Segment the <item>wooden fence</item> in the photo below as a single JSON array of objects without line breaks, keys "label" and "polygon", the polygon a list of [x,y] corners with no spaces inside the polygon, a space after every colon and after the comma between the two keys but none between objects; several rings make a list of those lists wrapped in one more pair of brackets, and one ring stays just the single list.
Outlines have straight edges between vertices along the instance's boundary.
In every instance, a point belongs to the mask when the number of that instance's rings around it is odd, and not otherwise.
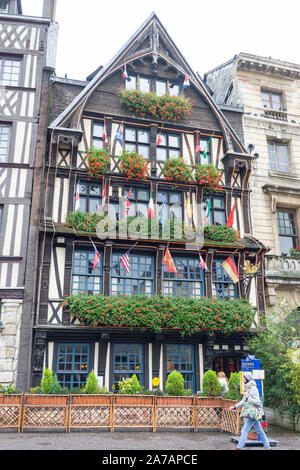
[{"label": "wooden fence", "polygon": [[0,395],[0,428],[14,428],[21,432],[25,429],[36,429],[40,428],[57,429],[62,429],[69,433],[72,429],[102,428],[112,432],[120,428],[133,428],[156,431],[160,429],[189,429],[195,432],[200,429],[212,428],[238,435],[240,431],[240,416],[239,411],[232,411],[228,408],[236,402],[219,398],[193,396],[185,397],[155,396],[150,395],[140,396],[120,395],[116,394],[106,395],[34,395],[25,393],[21,395]]}]

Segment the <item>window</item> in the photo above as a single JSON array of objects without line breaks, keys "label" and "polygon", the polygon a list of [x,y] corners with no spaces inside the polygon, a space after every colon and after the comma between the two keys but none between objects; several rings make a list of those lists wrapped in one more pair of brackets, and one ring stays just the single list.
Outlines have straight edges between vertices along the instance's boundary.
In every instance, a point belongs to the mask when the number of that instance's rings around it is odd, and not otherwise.
[{"label": "window", "polygon": [[204,295],[204,278],[203,269],[200,268],[198,254],[194,258],[176,257],[172,257],[177,271],[177,275],[167,271],[166,265],[163,263],[163,295],[170,295],[186,297],[200,297]]},{"label": "window", "polygon": [[87,251],[75,249],[73,256],[72,286],[72,292],[83,292],[93,294],[102,292],[102,255],[100,252],[100,258],[98,266],[93,270],[94,260],[94,251]]},{"label": "window", "polygon": [[172,96],[179,96],[180,89],[179,88],[179,84],[168,80],[156,80],[155,83],[155,90],[157,95],[160,96],[167,94],[167,93]]},{"label": "window", "polygon": [[288,153],[288,145],[284,143],[275,142],[269,141],[268,144],[268,152],[269,156],[270,168],[272,170],[286,172],[290,172],[289,158]]},{"label": "window", "polygon": [[142,386],[144,385],[144,349],[142,344],[128,344],[123,343],[119,344],[113,344],[113,384],[118,390],[118,382],[122,381],[123,378],[127,378],[131,377],[135,373],[139,381]]},{"label": "window", "polygon": [[264,108],[278,110],[278,111],[282,110],[282,94],[269,91],[265,91],[261,90],[262,104]]},{"label": "window", "polygon": [[3,205],[0,205],[0,232],[1,230],[2,221],[3,213]]},{"label": "window", "polygon": [[146,93],[151,91],[151,79],[146,77],[139,77],[138,82],[138,89],[142,92]]},{"label": "window", "polygon": [[206,196],[208,197],[204,197],[203,204],[203,220],[206,215],[207,211],[207,206],[210,198],[211,204],[210,213],[208,219],[208,224],[219,225],[225,225],[226,221],[225,208],[225,201],[223,196],[216,196],[210,197]]},{"label": "window", "polygon": [[9,0],[0,0],[0,13],[8,13],[9,9]]},{"label": "window", "polygon": [[182,206],[183,208],[182,197],[182,192],[176,191],[159,190],[157,194],[157,204],[159,209],[159,214],[161,214],[162,207],[165,200],[164,215],[163,213],[164,220],[172,220],[174,219],[183,220],[183,211]]},{"label": "window", "polygon": [[130,208],[127,216],[143,217],[147,217],[148,208],[150,196],[149,189],[144,188],[140,188],[124,187],[124,198],[125,200],[130,191],[129,199],[130,203]]},{"label": "window", "polygon": [[150,135],[149,130],[129,127],[125,127],[125,142],[124,146],[125,150],[131,152],[135,151],[142,155],[144,158],[149,159],[150,155]]},{"label": "window", "polygon": [[[78,185],[79,193],[80,211],[85,212],[90,212],[88,213],[96,212],[100,208],[102,200],[102,185],[97,183],[90,183],[82,181],[79,181]],[[77,193],[77,187],[76,190]]]},{"label": "window", "polygon": [[148,256],[129,253],[129,258],[130,272],[127,274],[123,265],[120,260],[121,256],[126,253],[125,252],[113,254],[111,264],[112,262],[111,275],[111,295],[116,295],[123,294],[130,295],[139,294],[150,295],[154,293],[154,260],[153,256]]},{"label": "window", "polygon": [[295,219],[295,211],[282,209],[276,213],[277,222],[279,238],[280,246],[281,253],[286,255],[290,253],[290,249],[296,248],[297,244],[297,237]]},{"label": "window", "polygon": [[126,89],[131,90],[132,90],[136,89],[137,81],[137,77],[134,75],[128,75],[128,80],[125,81],[125,85]]},{"label": "window", "polygon": [[57,368],[56,372],[58,380],[61,386],[66,387],[70,390],[74,387],[79,387],[85,386],[89,371],[89,344],[79,344],[67,343],[65,344],[58,344],[57,361]]},{"label": "window", "polygon": [[97,149],[103,149],[104,147],[104,141],[103,137],[104,129],[104,124],[105,123],[96,121],[94,122],[93,123],[93,146]]},{"label": "window", "polygon": [[0,163],[7,162],[8,160],[9,149],[10,137],[11,126],[9,125],[4,124],[0,124]]},{"label": "window", "polygon": [[183,375],[184,379],[184,385],[186,390],[191,389],[192,393],[195,393],[195,377],[194,354],[194,345],[187,345],[167,344],[166,347],[166,354],[167,376],[173,371],[175,370],[179,372]]},{"label": "window", "polygon": [[209,145],[207,150],[206,157],[203,156],[203,153],[207,146],[209,138],[200,137],[199,140],[199,145],[201,150],[200,155],[200,164],[206,165],[211,163],[211,142]]},{"label": "window", "polygon": [[232,279],[230,277],[227,273],[222,266],[222,264],[226,259],[217,259],[219,260],[214,260],[213,265],[213,296],[217,297],[221,299],[226,300],[237,297],[237,285],[233,283]]},{"label": "window", "polygon": [[21,63],[21,59],[14,59],[7,57],[0,57],[0,85],[7,86],[18,86],[19,84],[20,69]]},{"label": "window", "polygon": [[168,132],[169,133],[164,132],[160,133],[161,137],[161,142],[156,148],[156,157],[158,161],[166,161],[168,157],[170,159],[179,157],[181,149],[180,136],[179,134]]}]

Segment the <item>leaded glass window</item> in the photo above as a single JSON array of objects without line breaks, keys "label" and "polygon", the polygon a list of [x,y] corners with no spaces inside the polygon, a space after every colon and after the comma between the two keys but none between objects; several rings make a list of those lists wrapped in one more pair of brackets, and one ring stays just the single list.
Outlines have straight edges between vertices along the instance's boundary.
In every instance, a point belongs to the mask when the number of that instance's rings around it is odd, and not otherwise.
[{"label": "leaded glass window", "polygon": [[66,387],[70,390],[74,387],[80,388],[85,385],[89,372],[89,344],[75,343],[62,343],[58,344],[57,359],[57,367],[56,372],[58,380],[61,386]]},{"label": "leaded glass window", "polygon": [[130,295],[138,294],[151,295],[154,293],[154,282],[155,278],[154,267],[154,260],[153,256],[142,255],[129,253],[129,259],[130,271],[128,274],[120,261],[121,256],[126,252],[121,252],[119,253],[114,253],[112,257],[111,282],[111,295],[117,295],[121,294]]},{"label": "leaded glass window", "polygon": [[238,293],[237,290],[237,284],[233,283],[232,279],[224,269],[222,264],[226,259],[216,259],[213,263],[213,275],[212,279],[213,295],[214,296],[224,300],[228,300],[232,298],[236,298]]},{"label": "leaded glass window", "polygon": [[199,258],[197,254],[194,258],[178,257],[172,256],[177,272],[177,276],[175,273],[167,272],[167,268],[165,264],[163,264],[163,294],[167,296],[198,297],[204,296],[204,274],[202,269],[199,264]]},{"label": "leaded glass window", "polygon": [[100,255],[100,259],[97,267],[93,270],[94,260],[94,251],[86,251],[78,249],[74,251],[73,258],[72,285],[72,292],[83,292],[93,294],[102,292],[102,253],[98,251]]}]

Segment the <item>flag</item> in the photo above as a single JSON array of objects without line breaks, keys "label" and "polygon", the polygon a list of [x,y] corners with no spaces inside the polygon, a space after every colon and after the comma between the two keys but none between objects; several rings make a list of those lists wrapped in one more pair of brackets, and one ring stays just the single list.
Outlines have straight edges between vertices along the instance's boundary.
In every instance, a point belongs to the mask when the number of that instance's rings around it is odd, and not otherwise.
[{"label": "flag", "polygon": [[128,74],[127,71],[126,64],[124,64],[123,77],[124,80],[129,80]]},{"label": "flag", "polygon": [[196,153],[201,152],[201,149],[199,143],[199,133],[197,133],[197,142],[195,151]]},{"label": "flag", "polygon": [[239,279],[237,269],[233,259],[231,258],[233,257],[228,257],[222,264],[222,266],[228,274],[234,283],[237,283]]},{"label": "flag", "polygon": [[162,226],[162,232],[164,229],[164,215],[166,203],[166,198],[165,198],[161,208],[161,217],[160,221]]},{"label": "flag", "polygon": [[204,221],[204,225],[208,222],[209,214],[210,216],[211,204],[211,200],[208,201],[206,216],[205,214]]},{"label": "flag", "polygon": [[233,206],[230,213],[226,224],[228,227],[232,227],[234,221],[234,217],[236,202],[234,202]]},{"label": "flag", "polygon": [[80,204],[79,189],[79,184],[78,182],[76,191],[75,204],[75,212],[79,210],[80,208]]},{"label": "flag", "polygon": [[129,199],[131,192],[131,190],[128,191],[130,192],[128,192],[125,204],[125,215],[127,216],[131,207],[130,201]]},{"label": "flag", "polygon": [[202,269],[208,270],[207,266],[200,253],[199,252],[199,256],[200,264],[199,264]]},{"label": "flag", "polygon": [[167,266],[167,270],[168,272],[172,272],[176,274],[177,276],[177,271],[174,264],[173,260],[169,251],[168,247],[167,246],[165,253],[165,254],[162,261]]},{"label": "flag", "polygon": [[185,75],[185,79],[183,85],[183,90],[187,87],[191,86],[190,85],[190,83],[187,75]]},{"label": "flag", "polygon": [[122,148],[123,146],[123,126],[124,125],[120,124],[118,130],[116,134],[115,138],[120,144]]},{"label": "flag", "polygon": [[186,210],[186,214],[188,221],[191,221],[193,212],[192,209],[190,201],[190,193],[188,193],[187,196],[185,208]]},{"label": "flag", "polygon": [[162,138],[161,134],[158,134],[157,139],[156,146],[160,145],[162,142]]},{"label": "flag", "polygon": [[203,152],[203,157],[206,158],[207,156],[207,154],[210,143],[212,136],[210,136],[210,137]]},{"label": "flag", "polygon": [[130,271],[129,260],[128,252],[126,252],[120,259],[120,260],[124,267],[127,273],[128,275]]},{"label": "flag", "polygon": [[103,209],[106,201],[106,183],[105,183],[102,193],[102,198],[101,209]]},{"label": "flag", "polygon": [[104,146],[107,146],[107,135],[106,126],[106,122],[104,118],[104,126],[103,131],[102,138],[104,142]]},{"label": "flag", "polygon": [[148,208],[148,218],[154,218],[155,215],[154,210],[153,196],[153,192],[151,192]]},{"label": "flag", "polygon": [[100,255],[95,245],[94,246],[94,257],[93,270],[95,270],[96,269],[100,259]]}]

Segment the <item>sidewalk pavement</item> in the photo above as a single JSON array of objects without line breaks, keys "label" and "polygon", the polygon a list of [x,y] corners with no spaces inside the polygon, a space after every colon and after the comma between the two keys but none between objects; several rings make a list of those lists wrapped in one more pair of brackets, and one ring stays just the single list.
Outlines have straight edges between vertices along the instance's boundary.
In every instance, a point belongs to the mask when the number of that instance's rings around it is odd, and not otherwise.
[{"label": "sidewalk pavement", "polygon": [[[19,450],[77,450],[81,451],[96,450],[124,450],[128,451],[143,450],[174,450],[178,451],[183,450],[234,450],[237,444],[230,439],[234,436],[224,432],[209,430],[194,432],[189,432],[181,430],[177,431],[159,431],[155,433],[142,431],[116,431],[113,433],[107,431],[101,430],[93,432],[89,431],[76,431],[72,430],[70,433],[60,432],[51,432],[42,430],[33,432],[24,429],[23,433],[4,431],[0,431],[0,450],[6,450],[10,451]],[[295,433],[279,428],[269,426],[268,437],[277,442],[276,446],[272,446],[272,450],[300,450],[300,433]],[[246,446],[244,450],[263,450],[263,447]]]}]

